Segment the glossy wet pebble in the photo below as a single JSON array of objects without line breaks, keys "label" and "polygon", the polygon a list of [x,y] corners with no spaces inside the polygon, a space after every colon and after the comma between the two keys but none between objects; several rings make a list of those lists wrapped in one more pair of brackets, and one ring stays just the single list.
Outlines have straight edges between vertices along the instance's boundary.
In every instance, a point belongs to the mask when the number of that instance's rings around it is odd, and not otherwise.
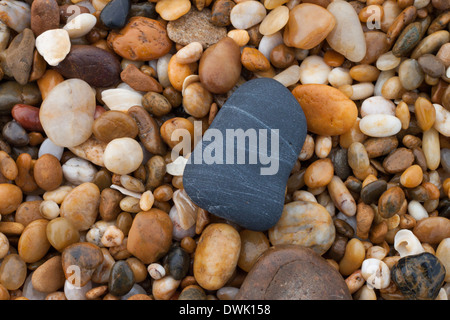
[{"label": "glossy wet pebble", "polygon": [[[90,280],[95,270],[103,261],[103,254],[99,247],[93,244],[85,242],[79,242],[65,248],[61,255],[62,261],[62,265],[65,276],[69,283],[78,287],[84,287]],[[79,268],[79,278],[73,277],[72,275],[76,266]]]},{"label": "glossy wet pebble", "polygon": [[216,290],[222,287],[231,277],[237,265],[241,244],[239,234],[232,226],[221,223],[215,223],[206,227],[201,236],[195,252],[194,267],[194,276],[200,286],[207,290]]},{"label": "glossy wet pebble", "polygon": [[132,270],[129,265],[126,261],[121,260],[116,262],[112,267],[109,279],[108,286],[109,293],[116,296],[122,296],[128,293],[132,288],[135,282],[135,278]]},{"label": "glossy wet pebble", "polygon": [[335,237],[335,229],[330,215],[324,207],[316,203],[305,201],[294,201],[285,205],[281,217],[275,226],[269,230],[269,239],[272,245],[289,244],[294,244],[309,248],[320,255],[324,254],[331,246]]},{"label": "glossy wet pebble", "polygon": [[[279,246],[269,248],[260,258],[246,277],[236,297],[237,300],[312,300],[316,299],[329,300],[348,300],[352,299],[347,286],[339,272],[312,250],[295,245],[279,245]],[[288,286],[284,285],[289,282]]]},{"label": "glossy wet pebble", "polygon": [[406,298],[412,300],[434,300],[437,296],[443,284],[445,276],[445,270],[443,265],[435,255],[434,255],[427,252],[416,255],[408,256],[401,258],[391,271],[391,278]]}]

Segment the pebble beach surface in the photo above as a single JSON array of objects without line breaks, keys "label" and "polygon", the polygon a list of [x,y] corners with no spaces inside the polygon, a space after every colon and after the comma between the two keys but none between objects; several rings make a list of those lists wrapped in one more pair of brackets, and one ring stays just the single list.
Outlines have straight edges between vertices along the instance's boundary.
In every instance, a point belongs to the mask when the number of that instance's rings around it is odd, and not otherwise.
[{"label": "pebble beach surface", "polygon": [[[450,293],[450,0],[35,0],[0,0],[0,300],[449,300]],[[202,165],[186,164],[189,154],[181,154],[180,142],[191,150],[201,149],[198,137],[210,142],[212,134],[230,129],[275,129],[280,140],[276,174],[264,176],[250,164]]]}]

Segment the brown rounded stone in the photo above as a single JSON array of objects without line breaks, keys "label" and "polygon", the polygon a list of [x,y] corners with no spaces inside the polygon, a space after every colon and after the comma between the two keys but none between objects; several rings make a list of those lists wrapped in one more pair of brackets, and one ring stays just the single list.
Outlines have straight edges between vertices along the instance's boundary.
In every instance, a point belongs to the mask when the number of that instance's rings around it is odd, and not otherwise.
[{"label": "brown rounded stone", "polygon": [[[65,248],[62,254],[62,266],[66,279],[70,281],[73,284],[83,286],[89,282],[95,270],[103,261],[103,255],[100,248],[93,244],[85,242],[79,242],[81,243],[76,243]],[[79,277],[77,280],[77,273]]]},{"label": "brown rounded stone", "polygon": [[32,201],[28,201],[21,203],[17,209],[14,217],[16,222],[20,223],[25,227],[31,222],[38,219],[43,219],[43,218],[40,213],[39,207],[42,202],[42,200],[36,200]]},{"label": "brown rounded stone", "polygon": [[46,231],[48,220],[44,219],[38,219],[28,224],[23,231],[19,239],[18,246],[18,252],[20,256],[25,262],[30,263],[36,262],[44,257],[47,252],[51,246],[47,238]]},{"label": "brown rounded stone", "polygon": [[12,74],[14,78],[19,84],[23,85],[27,84],[31,70],[32,66],[34,49],[35,47],[35,38],[33,33],[30,29],[26,28],[20,33],[14,37],[6,51],[5,61],[8,69]]},{"label": "brown rounded stone", "polygon": [[274,48],[272,50],[270,53],[270,61],[274,67],[283,69],[288,67],[294,63],[296,61],[295,56],[295,51],[293,48],[286,46],[283,42],[283,44],[278,45]]},{"label": "brown rounded stone", "polygon": [[62,267],[62,263],[61,256],[58,255],[51,258],[46,261],[36,269],[32,276],[31,280],[34,288],[41,292],[51,293],[56,291],[64,286],[65,278],[64,273]]},{"label": "brown rounded stone", "polygon": [[214,2],[211,11],[212,9],[211,23],[215,25],[216,26],[222,27],[230,25],[231,21],[230,20],[230,15],[231,11],[235,5],[234,1],[228,0],[218,0]]},{"label": "brown rounded stone", "polygon": [[107,38],[108,43],[118,55],[126,59],[137,61],[149,61],[163,56],[169,52],[172,47],[172,41],[168,38],[165,26],[161,22],[145,17],[132,17],[124,28],[119,31],[112,31]]},{"label": "brown rounded stone", "polygon": [[146,264],[152,263],[158,260],[162,257],[169,251],[172,239],[172,234],[173,224],[168,214],[161,210],[154,208],[149,211],[144,211],[137,214],[134,219],[128,235],[127,250],[136,257]]},{"label": "brown rounded stone", "polygon": [[388,189],[383,193],[379,199],[378,204],[378,212],[383,218],[387,219],[399,212],[405,200],[405,194],[400,187],[393,187]]},{"label": "brown rounded stone", "polygon": [[383,167],[387,172],[392,174],[402,172],[412,165],[414,162],[414,155],[412,151],[406,148],[401,147],[393,151],[384,159],[383,163]]},{"label": "brown rounded stone", "polygon": [[0,214],[9,214],[15,211],[22,202],[23,196],[21,189],[15,185],[7,183],[2,183],[0,186]]},{"label": "brown rounded stone", "polygon": [[107,143],[117,138],[121,138],[125,137],[134,138],[138,135],[138,127],[136,123],[132,117],[126,113],[119,111],[111,110],[103,113],[95,120],[92,128],[94,136],[99,140]]},{"label": "brown rounded stone", "polygon": [[432,245],[440,243],[443,239],[450,237],[450,220],[447,218],[438,216],[436,217],[430,217],[419,220],[416,225],[412,231],[422,243],[428,243]]},{"label": "brown rounded stone", "polygon": [[366,44],[366,54],[364,58],[359,62],[362,64],[372,64],[377,60],[379,56],[388,51],[390,47],[387,37],[385,33],[380,31],[369,31],[364,33]]},{"label": "brown rounded stone", "polygon": [[337,270],[330,265],[327,261],[315,253],[310,249],[295,245],[278,245],[270,248],[261,256],[246,277],[235,299],[238,300],[350,300],[352,299],[347,286],[344,280]]},{"label": "brown rounded stone", "polygon": [[59,187],[63,180],[63,173],[61,165],[58,159],[54,156],[50,154],[43,154],[36,162],[34,168],[34,178],[38,186],[46,191],[50,191],[55,189]]},{"label": "brown rounded stone", "polygon": [[31,29],[34,33],[36,37],[42,33],[48,30],[55,29],[59,29],[60,15],[59,8],[58,4],[56,0],[34,0],[31,5]]},{"label": "brown rounded stone", "polygon": [[100,199],[99,212],[103,220],[108,221],[114,221],[117,217],[121,211],[119,204],[124,197],[119,191],[110,188],[106,188],[102,190]]},{"label": "brown rounded stone", "polygon": [[55,68],[60,74],[66,78],[77,78],[85,81],[92,86],[97,87],[108,87],[116,85],[120,82],[120,77],[121,67],[119,61],[115,55],[105,50],[89,45],[72,45],[69,53],[62,62],[59,63]]},{"label": "brown rounded stone", "polygon": [[157,92],[162,92],[163,88],[161,84],[154,78],[146,74],[140,70],[133,64],[128,64],[125,69],[121,72],[120,76],[123,82],[127,83],[130,87],[137,91],[150,92],[148,91]]},{"label": "brown rounded stone", "polygon": [[[215,44],[205,50],[200,60],[198,73],[201,81],[205,88],[212,93],[219,94],[226,93],[234,87],[238,80],[242,69],[240,58],[241,58],[240,50],[235,41],[228,37],[225,37]],[[222,61],[227,61],[226,64],[220,62]]]}]

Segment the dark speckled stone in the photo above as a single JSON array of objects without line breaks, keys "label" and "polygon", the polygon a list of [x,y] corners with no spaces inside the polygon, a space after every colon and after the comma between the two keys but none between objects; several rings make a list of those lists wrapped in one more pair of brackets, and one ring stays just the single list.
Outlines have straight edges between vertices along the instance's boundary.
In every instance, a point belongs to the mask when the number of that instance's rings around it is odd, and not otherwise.
[{"label": "dark speckled stone", "polygon": [[126,261],[121,260],[116,262],[113,266],[110,275],[108,285],[108,289],[110,294],[117,296],[122,296],[128,293],[131,289],[135,283],[135,280],[133,272],[130,267]]},{"label": "dark speckled stone", "polygon": [[379,199],[379,198],[387,189],[387,182],[383,180],[377,180],[370,183],[363,187],[360,194],[361,198],[364,203],[369,204],[376,203]]},{"label": "dark speckled stone", "polygon": [[170,275],[175,279],[179,280],[183,279],[186,275],[189,269],[190,258],[188,253],[180,247],[173,247],[168,254],[168,260],[167,262]]},{"label": "dark speckled stone", "polygon": [[[276,224],[280,217],[283,209],[286,184],[290,173],[301,150],[307,132],[305,116],[298,102],[288,89],[275,80],[266,77],[249,81],[241,85],[226,102],[203,137],[205,140],[197,144],[184,170],[183,185],[190,198],[200,207],[220,217],[232,221],[245,228],[257,231],[266,230]],[[233,139],[229,132],[236,133],[237,128],[248,133],[254,132],[253,143],[249,143],[249,137],[242,134]],[[217,161],[205,162],[207,154],[215,155]],[[245,154],[245,161],[238,162],[237,154]],[[237,140],[245,141],[245,146],[240,148]],[[222,154],[215,154],[213,150],[219,150]],[[266,162],[262,161],[264,155],[268,158]],[[266,143],[262,142],[265,133]],[[249,159],[254,159],[252,165]]]},{"label": "dark speckled stone", "polygon": [[438,295],[439,291],[443,284],[446,272],[444,267],[437,257],[434,255],[426,252],[420,254],[403,257],[398,262],[391,270],[391,278],[406,298],[410,300],[434,300]]}]

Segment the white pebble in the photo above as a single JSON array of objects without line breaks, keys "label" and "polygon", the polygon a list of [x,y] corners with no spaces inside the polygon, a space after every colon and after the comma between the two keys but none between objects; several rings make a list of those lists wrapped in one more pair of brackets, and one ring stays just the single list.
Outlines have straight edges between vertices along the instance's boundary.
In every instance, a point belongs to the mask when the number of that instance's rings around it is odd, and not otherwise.
[{"label": "white pebble", "polygon": [[140,93],[131,89],[120,87],[117,88],[104,90],[101,94],[103,101],[110,110],[122,111],[125,112],[133,106],[142,106],[142,99],[143,95]]},{"label": "white pebble", "polygon": [[247,1],[236,4],[230,12],[230,19],[231,23],[235,29],[247,29],[261,22],[265,18],[266,14],[266,10],[264,6],[261,2],[257,1]]},{"label": "white pebble", "polygon": [[75,185],[79,185],[86,182],[90,182],[94,180],[97,170],[95,166],[87,160],[77,157],[73,157],[63,164],[62,168],[65,179],[69,182]]},{"label": "white pebble", "polygon": [[78,15],[74,18],[69,21],[68,23],[62,28],[68,32],[70,38],[78,38],[82,37],[90,32],[97,22],[97,18],[93,15],[89,13],[83,13]]},{"label": "white pebble", "polygon": [[450,111],[442,107],[441,105],[437,104],[433,104],[434,107],[436,112],[436,118],[435,120],[434,127],[438,132],[447,137],[450,137]]},{"label": "white pebble", "polygon": [[179,50],[176,54],[176,58],[178,63],[185,64],[192,63],[197,61],[201,58],[203,51],[203,47],[201,43],[199,42],[192,42],[187,45]]},{"label": "white pebble", "polygon": [[87,292],[92,289],[92,282],[90,281],[85,285],[81,287],[78,287],[72,284],[67,280],[66,279],[64,286],[64,293],[68,301],[69,300],[87,300],[86,295]]},{"label": "white pebble", "polygon": [[361,119],[359,123],[360,129],[363,133],[371,137],[385,137],[392,136],[398,133],[401,129],[401,121],[394,116],[383,114],[370,114]]},{"label": "white pebble", "polygon": [[385,98],[381,96],[374,96],[364,100],[361,106],[361,116],[364,117],[370,114],[386,114],[390,115],[395,116],[395,110],[396,106],[392,101]]},{"label": "white pebble", "polygon": [[410,215],[417,221],[421,220],[428,217],[429,216],[427,212],[420,202],[419,202],[415,200],[411,200],[408,204],[408,214]]},{"label": "white pebble", "polygon": [[66,30],[62,29],[52,29],[44,32],[37,37],[35,43],[36,48],[39,53],[50,66],[57,66],[60,62],[64,60],[67,55],[70,51],[71,45],[69,34]]},{"label": "white pebble", "polygon": [[109,142],[105,149],[104,154],[104,163],[106,168],[110,171],[117,174],[128,174],[136,170],[142,164],[143,158],[143,152],[141,147],[139,143],[135,140],[131,138],[125,137],[115,139]]},{"label": "white pebble", "polygon": [[419,254],[425,251],[420,242],[418,238],[414,235],[412,231],[405,229],[401,229],[395,234],[394,241],[394,247],[396,251],[400,254],[400,257],[404,257],[406,256]]},{"label": "white pebble", "polygon": [[336,67],[338,68],[333,68],[328,75],[328,81],[330,85],[336,88],[338,88],[345,85],[350,85],[354,82],[353,81],[352,77],[350,76],[349,69],[341,67]]},{"label": "white pebble", "polygon": [[350,87],[352,87],[352,94],[350,97],[351,100],[362,100],[367,98],[373,95],[374,91],[374,84],[370,82],[364,82],[362,83],[354,84]]},{"label": "white pebble", "polygon": [[64,152],[64,147],[58,146],[53,143],[49,138],[46,138],[42,143],[39,149],[38,154],[39,159],[42,155],[46,154],[50,154],[54,156],[59,160],[61,160],[63,152]]},{"label": "white pebble", "polygon": [[310,56],[303,60],[300,66],[300,80],[302,84],[328,84],[328,79],[329,73],[331,72],[331,68],[327,65],[322,57],[318,56]]},{"label": "white pebble", "polygon": [[364,260],[361,267],[362,276],[366,281],[368,288],[383,289],[389,286],[390,282],[390,271],[388,266],[382,261],[378,259],[373,258],[369,258]]},{"label": "white pebble", "polygon": [[157,59],[156,69],[158,80],[163,87],[165,88],[171,85],[168,74],[168,65],[170,60],[172,56],[173,55],[169,53]]},{"label": "white pebble", "polygon": [[267,35],[262,37],[260,42],[258,46],[258,50],[268,59],[270,60],[270,54],[273,49],[280,44],[284,43],[283,41],[283,37],[281,32],[277,32],[271,35]]},{"label": "white pebble", "polygon": [[288,87],[295,84],[299,81],[300,77],[300,67],[297,65],[292,65],[287,68],[273,77],[274,80],[276,80],[282,84],[286,87]]},{"label": "white pebble", "polygon": [[104,234],[108,227],[114,225],[114,222],[109,222],[102,220],[98,220],[95,224],[91,226],[89,230],[86,234],[86,241],[90,243],[94,244],[100,247],[103,247],[102,238]]},{"label": "white pebble", "polygon": [[166,172],[174,176],[182,176],[184,171],[184,169],[188,160],[188,159],[185,158],[181,156],[177,157],[173,162],[167,164],[166,167]]}]

